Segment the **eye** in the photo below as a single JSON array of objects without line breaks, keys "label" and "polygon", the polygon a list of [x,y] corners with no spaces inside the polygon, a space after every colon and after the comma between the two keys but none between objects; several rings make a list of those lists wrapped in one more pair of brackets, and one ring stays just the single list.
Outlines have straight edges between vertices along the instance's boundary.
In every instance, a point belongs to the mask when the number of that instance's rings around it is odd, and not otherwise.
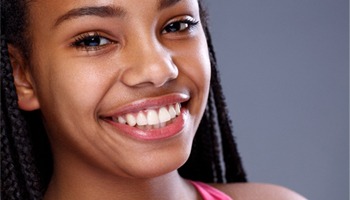
[{"label": "eye", "polygon": [[188,18],[181,20],[175,21],[168,24],[163,28],[162,32],[163,34],[170,33],[182,32],[185,31],[190,30],[195,27],[198,23],[200,21],[196,21],[195,19],[188,17]]},{"label": "eye", "polygon": [[88,51],[97,50],[109,44],[115,43],[105,37],[99,35],[99,33],[94,32],[96,33],[94,33],[85,33],[81,35],[78,36],[72,44],[72,46],[76,47],[77,48],[83,48],[83,49]]}]

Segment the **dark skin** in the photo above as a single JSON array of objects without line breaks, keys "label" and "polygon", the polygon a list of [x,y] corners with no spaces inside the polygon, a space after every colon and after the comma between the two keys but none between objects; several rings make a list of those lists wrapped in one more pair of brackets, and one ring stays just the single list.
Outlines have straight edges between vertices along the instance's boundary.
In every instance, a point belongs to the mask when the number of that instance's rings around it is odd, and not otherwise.
[{"label": "dark skin", "polygon": [[[44,121],[52,148],[54,160],[54,172],[44,200],[57,199],[165,199],[202,199],[193,186],[179,176],[177,169],[188,159],[193,138],[205,108],[209,89],[210,65],[206,40],[200,21],[198,4],[195,0],[165,1],[151,0],[142,2],[135,0],[118,0],[50,1],[38,0],[29,5],[30,23],[28,27],[34,48],[29,63],[15,47],[9,46],[20,108],[29,111],[40,109],[43,114]],[[287,199],[303,199],[298,195],[286,189],[276,186],[246,183],[248,184],[219,184],[213,186],[236,199]],[[159,111],[164,107],[168,108],[181,103],[181,112],[174,119],[158,115],[164,121],[153,124],[152,120],[147,118],[149,125],[137,126],[131,125],[141,111],[146,115],[151,110]],[[122,125],[114,120],[119,117],[124,117],[127,123]],[[172,134],[162,136],[164,132]],[[159,131],[155,135],[152,130]]]}]

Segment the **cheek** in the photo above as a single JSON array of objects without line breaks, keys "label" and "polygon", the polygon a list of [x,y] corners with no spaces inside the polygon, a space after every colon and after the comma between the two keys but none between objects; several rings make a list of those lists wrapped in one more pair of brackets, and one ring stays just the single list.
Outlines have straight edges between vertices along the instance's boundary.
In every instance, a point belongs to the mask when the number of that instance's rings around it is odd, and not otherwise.
[{"label": "cheek", "polygon": [[90,149],[91,140],[96,140],[96,138],[90,134],[98,131],[98,126],[94,123],[96,120],[96,107],[101,100],[108,86],[108,81],[112,79],[105,75],[109,73],[102,73],[96,62],[70,62],[73,60],[54,59],[50,59],[50,62],[40,65],[40,76],[38,77],[40,104],[46,127],[50,134],[50,138],[56,148],[63,146],[67,148],[74,148],[75,151],[81,151],[78,149]]},{"label": "cheek", "polygon": [[182,51],[182,58],[178,59],[179,65],[178,63],[180,73],[185,79],[189,81],[187,86],[189,86],[191,94],[192,101],[190,101],[188,105],[191,114],[194,118],[195,125],[198,125],[206,106],[209,90],[210,85],[211,69],[210,62],[206,40],[203,35],[203,38],[191,44],[187,50]]},{"label": "cheek", "polygon": [[44,112],[46,108],[50,111],[54,109],[56,113],[62,116],[67,115],[73,116],[72,111],[76,114],[82,114],[87,115],[94,111],[96,103],[99,101],[103,93],[105,86],[107,80],[109,79],[96,70],[96,65],[91,63],[62,61],[61,59],[56,60],[52,59],[51,62],[47,62],[42,68],[39,79],[39,89],[40,103]]},{"label": "cheek", "polygon": [[199,40],[192,46],[193,48],[185,52],[186,53],[183,60],[187,63],[182,65],[181,66],[181,70],[191,80],[195,87],[195,92],[200,94],[200,98],[206,99],[209,89],[210,80],[211,74],[211,69],[210,62],[207,45],[204,35],[201,40]]},{"label": "cheek", "polygon": [[196,84],[201,91],[202,89],[205,94],[208,89],[209,89],[209,86],[211,74],[211,70],[209,56],[206,48],[202,48],[206,50],[203,50],[198,52],[197,54],[197,58],[198,66],[194,69],[189,72],[190,75],[193,80]]}]

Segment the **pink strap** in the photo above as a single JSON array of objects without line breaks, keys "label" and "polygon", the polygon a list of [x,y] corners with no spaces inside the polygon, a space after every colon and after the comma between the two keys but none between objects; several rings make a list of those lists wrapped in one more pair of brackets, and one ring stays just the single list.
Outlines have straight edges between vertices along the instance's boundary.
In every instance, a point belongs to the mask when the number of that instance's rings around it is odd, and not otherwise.
[{"label": "pink strap", "polygon": [[190,181],[194,186],[200,194],[203,199],[204,200],[232,200],[232,198],[220,191],[213,187],[201,182],[194,181]]}]

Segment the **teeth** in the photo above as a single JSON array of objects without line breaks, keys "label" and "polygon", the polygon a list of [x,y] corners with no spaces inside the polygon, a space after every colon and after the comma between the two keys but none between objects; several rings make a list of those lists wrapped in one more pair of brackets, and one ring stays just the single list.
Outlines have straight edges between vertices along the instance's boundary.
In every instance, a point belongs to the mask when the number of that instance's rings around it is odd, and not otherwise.
[{"label": "teeth", "polygon": [[180,108],[180,104],[178,103],[176,103],[175,106],[176,115],[179,115],[181,111]]},{"label": "teeth", "polygon": [[137,116],[136,121],[137,121],[137,125],[140,126],[147,125],[147,119],[145,115],[144,116],[143,112],[140,111]]},{"label": "teeth", "polygon": [[117,120],[119,123],[126,124],[126,121],[123,117],[119,116],[118,116]]},{"label": "teeth", "polygon": [[171,117],[168,111],[165,107],[161,107],[163,108],[160,108],[159,113],[159,122],[161,123],[169,121],[171,118]]},{"label": "teeth", "polygon": [[172,105],[170,105],[167,107],[162,107],[158,110],[159,109],[149,109],[145,111],[140,111],[137,113],[129,113],[123,116],[113,117],[112,118],[113,121],[116,122],[123,124],[127,124],[130,126],[144,126],[148,127],[149,126],[152,128],[158,128],[166,126],[167,122],[173,119],[181,113],[181,107],[180,103],[176,103]]},{"label": "teeth", "polygon": [[147,119],[148,125],[155,125],[159,123],[158,115],[156,111],[154,110],[149,110],[147,113]]},{"label": "teeth", "polygon": [[136,124],[136,120],[135,117],[131,114],[127,114],[126,116],[126,120],[128,124],[128,125],[133,126],[137,125]]},{"label": "teeth", "polygon": [[169,113],[171,118],[175,118],[176,117],[176,113],[175,109],[173,105],[170,105],[169,108]]}]

